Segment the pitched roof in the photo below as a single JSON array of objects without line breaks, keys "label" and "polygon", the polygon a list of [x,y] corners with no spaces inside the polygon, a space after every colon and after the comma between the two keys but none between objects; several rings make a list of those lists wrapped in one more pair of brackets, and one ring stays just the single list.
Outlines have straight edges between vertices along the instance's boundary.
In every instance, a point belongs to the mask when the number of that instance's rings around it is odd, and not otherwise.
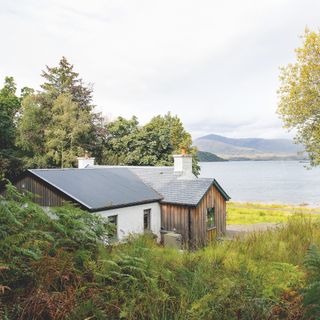
[{"label": "pitched roof", "polygon": [[230,198],[226,192],[222,188],[214,178],[204,178],[184,179],[181,175],[174,173],[174,168],[170,167],[124,166],[125,167],[113,166],[94,166],[90,168],[120,168],[129,170],[136,175],[147,185],[163,196],[161,202],[168,203],[191,206],[197,206],[210,187],[214,184],[226,201],[230,199]]},{"label": "pitched roof", "polygon": [[125,168],[100,168],[98,169],[37,169],[27,170],[31,173],[84,206],[91,211],[95,211],[151,202],[162,200],[162,196],[150,187],[145,184],[139,177],[129,170]]}]

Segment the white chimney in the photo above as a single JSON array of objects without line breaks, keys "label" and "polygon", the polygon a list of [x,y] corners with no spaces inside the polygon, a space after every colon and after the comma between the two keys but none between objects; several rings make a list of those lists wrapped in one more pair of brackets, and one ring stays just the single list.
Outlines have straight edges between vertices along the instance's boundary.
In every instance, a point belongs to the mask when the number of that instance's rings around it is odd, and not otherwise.
[{"label": "white chimney", "polygon": [[86,168],[88,166],[94,166],[95,162],[95,158],[93,157],[89,157],[89,156],[88,152],[85,152],[85,156],[83,157],[79,157],[77,158],[78,162],[78,167],[79,169]]},{"label": "white chimney", "polygon": [[181,175],[181,179],[192,179],[196,178],[192,172],[192,155],[185,154],[182,154],[178,155],[173,155],[174,161],[174,173],[177,174]]}]

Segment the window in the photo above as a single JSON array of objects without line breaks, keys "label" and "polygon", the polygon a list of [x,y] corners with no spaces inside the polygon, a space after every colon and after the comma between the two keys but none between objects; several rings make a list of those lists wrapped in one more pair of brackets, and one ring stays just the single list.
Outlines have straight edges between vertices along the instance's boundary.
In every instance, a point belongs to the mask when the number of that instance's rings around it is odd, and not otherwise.
[{"label": "window", "polygon": [[150,224],[151,216],[151,209],[148,209],[144,210],[143,222],[144,226],[144,230],[147,231],[145,230],[150,230],[151,228]]},{"label": "window", "polygon": [[117,215],[112,215],[114,216],[109,216],[108,219],[109,223],[113,226],[111,226],[112,228],[113,229],[109,231],[108,237],[111,239],[117,239],[118,234],[117,233],[117,224],[118,226],[117,219]]},{"label": "window", "polygon": [[215,227],[215,213],[214,208],[208,208],[207,211],[207,227],[208,229],[211,228]]}]

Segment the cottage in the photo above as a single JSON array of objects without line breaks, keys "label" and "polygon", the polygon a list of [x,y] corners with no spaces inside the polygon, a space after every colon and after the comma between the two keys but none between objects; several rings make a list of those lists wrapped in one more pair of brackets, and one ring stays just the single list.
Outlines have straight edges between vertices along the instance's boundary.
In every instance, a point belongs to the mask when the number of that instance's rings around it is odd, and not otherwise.
[{"label": "cottage", "polygon": [[161,235],[169,231],[174,231],[181,234],[184,245],[189,247],[202,246],[219,236],[223,235],[226,230],[226,203],[230,198],[215,179],[196,178],[192,172],[192,157],[188,155],[174,155],[174,167],[108,166],[99,166],[94,164],[94,158],[78,158],[78,169],[30,169],[14,183],[21,190],[27,190],[35,194],[34,201],[44,207],[50,207],[59,206],[68,201],[77,204],[82,208],[91,212],[96,212],[107,218],[116,225],[115,237],[120,240],[132,233],[141,233],[147,230],[151,231],[161,239]]}]

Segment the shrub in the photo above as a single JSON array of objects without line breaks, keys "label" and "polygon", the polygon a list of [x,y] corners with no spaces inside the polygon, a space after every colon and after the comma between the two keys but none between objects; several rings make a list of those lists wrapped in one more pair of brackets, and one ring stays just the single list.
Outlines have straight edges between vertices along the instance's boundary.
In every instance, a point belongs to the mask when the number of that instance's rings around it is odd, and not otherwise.
[{"label": "shrub", "polygon": [[303,313],[308,320],[319,317],[319,280],[320,252],[314,245],[320,245],[319,221],[303,216],[297,216],[288,220],[287,224],[275,230],[251,234],[241,239],[218,242],[194,252],[180,251],[159,246],[150,235],[131,236],[126,243],[110,245],[106,243],[108,228],[105,219],[70,206],[55,209],[49,214],[30,201],[28,196],[21,195],[10,185],[8,195],[0,199],[0,278],[0,284],[4,289],[0,291],[0,315],[5,319],[73,319],[175,319],[237,319],[301,319]]}]

